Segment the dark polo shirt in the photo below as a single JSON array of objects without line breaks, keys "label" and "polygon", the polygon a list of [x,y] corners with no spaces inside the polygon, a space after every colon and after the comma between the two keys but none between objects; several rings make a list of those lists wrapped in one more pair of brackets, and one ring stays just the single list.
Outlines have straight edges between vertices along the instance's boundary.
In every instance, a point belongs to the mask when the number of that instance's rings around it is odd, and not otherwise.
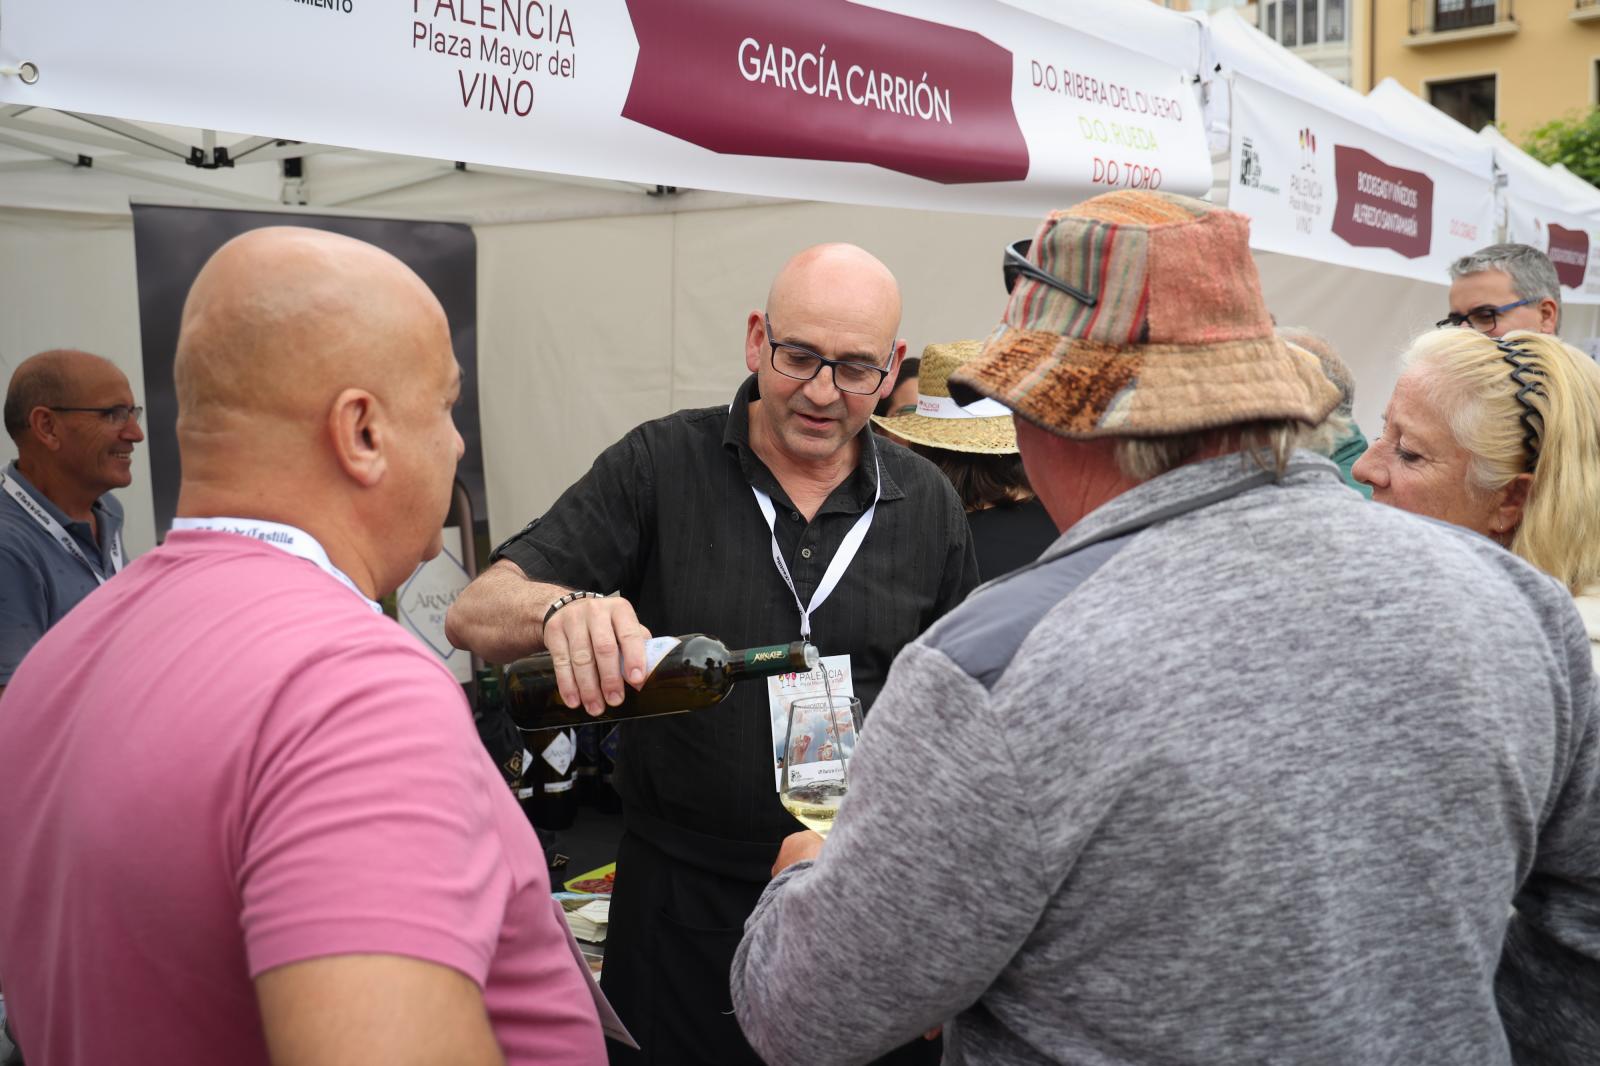
[{"label": "dark polo shirt", "polygon": [[[705,631],[735,648],[797,640],[800,614],[774,563],[767,528],[750,486],[769,492],[777,512],[777,537],[802,601],[808,602],[841,542],[874,497],[874,454],[881,463],[882,492],[871,528],[839,585],[812,617],[813,639],[823,655],[850,654],[855,694],[870,708],[897,652],[974,588],[978,574],[965,516],[954,491],[933,464],[865,430],[859,465],[807,523],[749,444],[748,403],[758,396],[753,375],[739,389],[732,406],[687,410],[641,425],[603,453],[547,513],[495,550],[535,580],[602,592],[620,591],[656,636]],[[678,826],[725,839],[775,844],[797,827],[775,798],[768,692],[762,682],[745,682],[718,707],[624,724],[616,781],[627,807]]]},{"label": "dark polo shirt", "polygon": [[[19,662],[45,632],[99,585],[97,579],[82,562],[72,556],[10,495],[0,491],[0,685],[8,684]],[[108,493],[95,502],[93,509],[102,540],[97,543],[88,523],[73,521],[21,475],[13,461],[5,472],[68,532],[105,577],[112,575],[111,552],[112,537],[122,529],[123,515],[120,503]]]}]

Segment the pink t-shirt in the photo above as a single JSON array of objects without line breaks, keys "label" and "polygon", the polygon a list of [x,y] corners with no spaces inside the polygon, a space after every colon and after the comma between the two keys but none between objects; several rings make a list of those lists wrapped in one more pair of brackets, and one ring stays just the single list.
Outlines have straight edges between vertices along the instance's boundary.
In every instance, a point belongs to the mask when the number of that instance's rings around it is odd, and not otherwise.
[{"label": "pink t-shirt", "polygon": [[87,599],[41,639],[0,699],[0,980],[27,1058],[54,1066],[170,1066],[175,1063],[268,1064],[252,977],[284,964],[337,954],[384,952],[453,966],[481,985],[494,1031],[510,1063],[604,1063],[605,1053],[595,1000],[548,882],[538,841],[476,736],[459,684],[416,640],[313,564],[244,537],[214,532],[177,532]]}]

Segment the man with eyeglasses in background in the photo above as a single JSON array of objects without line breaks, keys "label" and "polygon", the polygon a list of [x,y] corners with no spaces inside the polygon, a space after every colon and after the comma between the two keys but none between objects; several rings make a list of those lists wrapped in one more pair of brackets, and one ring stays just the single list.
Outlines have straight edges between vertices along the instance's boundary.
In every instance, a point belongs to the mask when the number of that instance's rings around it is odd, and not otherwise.
[{"label": "man with eyeglasses in background", "polygon": [[1440,328],[1465,326],[1495,338],[1518,329],[1554,335],[1558,330],[1561,316],[1560,281],[1550,258],[1537,249],[1524,244],[1505,243],[1488,246],[1455,261],[1449,268],[1451,283],[1449,295],[1450,313],[1436,324]]},{"label": "man with eyeglasses in background", "polygon": [[[86,352],[66,349],[44,351],[23,361],[12,375],[4,402],[4,425],[19,454],[0,476],[0,694],[25,655],[52,625],[122,567],[126,559],[121,538],[123,510],[109,490],[130,485],[132,449],[145,438],[138,424],[143,409],[135,404],[127,377],[108,360]],[[0,1034],[0,1064],[21,1063],[7,1024]]]},{"label": "man with eyeglasses in background", "polygon": [[139,423],[143,408],[136,405],[128,379],[112,362],[87,352],[63,349],[42,352],[23,361],[11,376],[4,403],[4,424],[17,449],[17,458],[0,477],[0,673],[1,692],[23,657],[51,625],[124,566],[122,506],[109,491],[130,485],[133,448],[145,439]]},{"label": "man with eyeglasses in background", "polygon": [[[978,573],[962,506],[935,466],[866,430],[874,405],[891,391],[906,342],[897,338],[901,306],[898,284],[884,264],[856,246],[835,244],[803,250],[781,269],[762,308],[747,315],[744,356],[750,374],[727,405],[680,412],[639,426],[612,447],[542,516],[496,550],[493,565],[459,596],[446,618],[450,641],[498,664],[547,648],[557,664],[562,698],[596,715],[646,678],[644,643],[649,636],[706,632],[737,649],[794,640],[808,616],[810,637],[824,657],[849,655],[854,695],[870,708],[897,652],[973,589]],[[636,1054],[611,1044],[611,1062],[759,1064],[732,1014],[728,973],[744,922],[768,880],[781,841],[798,827],[776,797],[767,687],[745,683],[714,709],[622,724],[616,777],[625,819],[601,983],[642,1050]],[[895,1053],[895,1062],[939,1061],[938,1043],[918,1041]]]}]

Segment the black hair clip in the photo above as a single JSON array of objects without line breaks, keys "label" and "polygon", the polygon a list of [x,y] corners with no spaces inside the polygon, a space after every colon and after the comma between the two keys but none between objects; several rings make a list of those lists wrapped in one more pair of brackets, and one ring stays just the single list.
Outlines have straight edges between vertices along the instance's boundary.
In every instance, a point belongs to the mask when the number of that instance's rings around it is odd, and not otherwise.
[{"label": "black hair clip", "polygon": [[1531,401],[1530,395],[1548,399],[1545,389],[1535,378],[1541,379],[1545,376],[1525,350],[1515,343],[1496,338],[1495,344],[1502,353],[1503,360],[1513,367],[1510,378],[1518,387],[1515,397],[1523,409],[1521,420],[1525,430],[1524,443],[1530,457],[1529,472],[1536,468],[1539,457],[1539,441],[1542,436],[1543,416]]}]

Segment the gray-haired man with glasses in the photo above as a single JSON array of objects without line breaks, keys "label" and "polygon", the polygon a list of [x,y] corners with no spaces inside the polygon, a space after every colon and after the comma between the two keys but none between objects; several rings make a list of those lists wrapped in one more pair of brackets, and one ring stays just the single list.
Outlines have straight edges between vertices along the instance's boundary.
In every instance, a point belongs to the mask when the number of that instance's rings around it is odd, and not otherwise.
[{"label": "gray-haired man with glasses", "polygon": [[1496,338],[1516,329],[1555,335],[1559,327],[1561,313],[1560,282],[1552,261],[1537,249],[1524,244],[1504,243],[1488,246],[1455,261],[1450,268],[1449,315],[1435,324],[1440,328],[1466,327]]},{"label": "gray-haired man with glasses", "polygon": [[[801,251],[777,274],[764,305],[745,316],[744,359],[749,375],[728,404],[671,414],[634,428],[542,516],[496,550],[494,564],[459,596],[446,619],[451,642],[498,663],[547,647],[556,662],[562,697],[597,714],[645,679],[644,638],[705,632],[741,648],[809,637],[841,680],[847,662],[854,695],[870,708],[896,653],[976,585],[977,569],[963,510],[948,482],[932,464],[866,430],[875,404],[892,390],[905,343],[897,337],[901,308],[898,284],[884,264],[854,245],[825,245]],[[718,708],[621,724],[616,780],[625,815],[602,986],[642,1051],[611,1046],[611,1063],[734,1065],[759,1063],[732,1014],[728,970],[745,921],[767,881],[781,841],[799,827],[776,797],[768,689],[758,683],[739,685]],[[938,1045],[918,1040],[895,1062],[938,1062]]]},{"label": "gray-haired man with glasses", "polygon": [[139,424],[143,408],[135,404],[128,378],[109,360],[78,350],[50,350],[25,359],[12,374],[4,402],[4,424],[17,449],[17,458],[0,476],[0,691],[7,684],[21,659],[46,630],[123,566],[122,507],[109,491],[130,485],[133,449],[144,437]]}]

